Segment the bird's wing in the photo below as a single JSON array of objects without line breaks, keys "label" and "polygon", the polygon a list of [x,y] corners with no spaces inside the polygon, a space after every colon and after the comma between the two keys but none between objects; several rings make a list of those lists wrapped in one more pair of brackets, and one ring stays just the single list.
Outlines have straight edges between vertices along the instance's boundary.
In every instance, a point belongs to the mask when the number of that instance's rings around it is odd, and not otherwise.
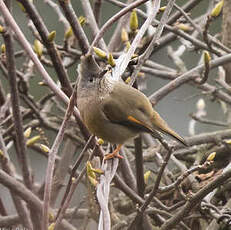
[{"label": "bird's wing", "polygon": [[115,87],[113,91],[103,100],[103,106],[102,110],[107,119],[115,123],[123,125],[141,132],[147,132],[151,133],[154,138],[161,139],[160,134],[156,131],[159,131],[172,137],[179,141],[185,145],[187,145],[184,139],[180,136],[173,130],[167,124],[156,111],[154,111],[151,104],[146,96],[139,91],[122,83],[121,82],[119,88]]},{"label": "bird's wing", "polygon": [[108,96],[104,98],[103,103],[103,107],[102,109],[106,117],[112,122],[123,125],[135,128],[141,131],[152,132],[151,128],[151,124],[149,122],[148,116],[151,116],[146,112],[147,108],[145,107],[151,106],[147,98],[143,94],[131,87],[124,85],[124,83],[120,83],[119,90],[115,87],[115,88]]}]

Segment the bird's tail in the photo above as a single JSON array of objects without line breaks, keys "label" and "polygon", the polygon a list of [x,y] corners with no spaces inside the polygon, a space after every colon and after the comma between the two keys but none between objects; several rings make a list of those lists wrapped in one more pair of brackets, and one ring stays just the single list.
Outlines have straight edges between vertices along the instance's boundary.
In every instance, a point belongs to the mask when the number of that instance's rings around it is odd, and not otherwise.
[{"label": "bird's tail", "polygon": [[154,110],[153,122],[152,122],[154,126],[154,129],[156,129],[162,133],[163,133],[172,137],[183,144],[183,145],[188,146],[188,145],[184,138],[182,137],[169,127],[168,125],[159,114],[155,111]]}]

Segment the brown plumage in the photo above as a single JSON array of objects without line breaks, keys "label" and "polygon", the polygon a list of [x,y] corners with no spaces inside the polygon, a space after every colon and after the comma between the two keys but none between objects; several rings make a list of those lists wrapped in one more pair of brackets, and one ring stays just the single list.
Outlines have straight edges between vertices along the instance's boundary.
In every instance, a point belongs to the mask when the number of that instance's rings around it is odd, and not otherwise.
[{"label": "brown plumage", "polygon": [[[83,57],[81,59],[81,63],[78,70],[79,76],[77,103],[83,121],[91,133],[113,144],[120,144],[120,146],[127,140],[136,136],[142,132],[148,132],[154,137],[159,139],[160,135],[159,132],[166,134],[174,138],[178,141],[186,145],[185,140],[168,126],[167,124],[153,108],[147,97],[140,91],[122,82],[115,81],[108,77],[107,76],[107,72],[103,77],[99,77],[101,70],[95,61],[91,56]],[[118,150],[114,155],[118,156]]]}]

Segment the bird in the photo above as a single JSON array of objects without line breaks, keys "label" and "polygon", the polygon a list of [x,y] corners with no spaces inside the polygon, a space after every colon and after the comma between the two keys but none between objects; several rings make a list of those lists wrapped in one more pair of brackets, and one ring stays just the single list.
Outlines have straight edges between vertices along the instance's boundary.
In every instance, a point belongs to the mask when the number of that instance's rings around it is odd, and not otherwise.
[{"label": "bird", "polygon": [[109,72],[104,71],[97,63],[95,59],[91,54],[82,55],[78,69],[77,103],[77,105],[83,122],[92,134],[112,144],[116,144],[117,148],[111,153],[106,155],[105,159],[110,159],[116,157],[123,158],[119,153],[120,148],[126,141],[135,137],[141,133],[149,133],[155,138],[160,140],[161,136],[160,133],[165,134],[175,139],[179,142],[187,146],[185,139],[171,129],[161,116],[154,109],[151,103],[145,94],[124,82],[115,80],[111,77],[108,76]]}]

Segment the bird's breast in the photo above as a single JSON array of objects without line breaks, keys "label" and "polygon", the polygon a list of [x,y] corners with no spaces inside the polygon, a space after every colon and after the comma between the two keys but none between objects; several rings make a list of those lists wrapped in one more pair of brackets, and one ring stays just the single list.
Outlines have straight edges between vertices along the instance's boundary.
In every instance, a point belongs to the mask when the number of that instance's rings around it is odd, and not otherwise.
[{"label": "bird's breast", "polygon": [[122,125],[109,121],[105,115],[102,110],[101,103],[102,98],[98,97],[93,100],[93,98],[90,102],[88,99],[84,101],[83,100],[83,98],[79,100],[82,100],[80,103],[82,105],[78,107],[83,121],[91,133],[101,138],[105,141],[115,144],[122,144],[127,140],[136,136],[137,134],[137,130],[133,130],[123,125]]}]

